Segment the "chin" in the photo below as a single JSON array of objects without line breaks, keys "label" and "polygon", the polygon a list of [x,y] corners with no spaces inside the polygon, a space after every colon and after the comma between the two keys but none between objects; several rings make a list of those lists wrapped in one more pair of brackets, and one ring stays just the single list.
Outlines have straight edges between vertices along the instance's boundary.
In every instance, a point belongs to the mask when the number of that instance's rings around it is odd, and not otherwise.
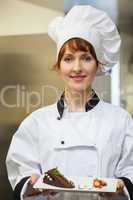
[{"label": "chin", "polygon": [[72,91],[79,92],[81,92],[87,90],[88,86],[84,87],[78,87],[80,86],[76,87],[69,87]]}]

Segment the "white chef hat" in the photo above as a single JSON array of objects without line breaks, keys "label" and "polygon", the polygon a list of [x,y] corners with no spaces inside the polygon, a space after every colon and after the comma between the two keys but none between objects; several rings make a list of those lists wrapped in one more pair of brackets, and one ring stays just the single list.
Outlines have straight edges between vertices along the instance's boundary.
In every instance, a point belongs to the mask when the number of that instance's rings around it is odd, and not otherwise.
[{"label": "white chef hat", "polygon": [[61,17],[56,17],[50,24],[48,28],[48,33],[51,38],[56,42],[57,46],[57,59],[60,50],[64,43],[73,38],[81,38],[91,43],[95,50],[98,60],[102,63],[97,74],[105,74],[110,71],[113,66],[118,62],[119,58],[119,52],[121,41],[120,36],[114,23],[105,12],[88,5],[77,5],[72,8],[64,17],[60,16]]}]

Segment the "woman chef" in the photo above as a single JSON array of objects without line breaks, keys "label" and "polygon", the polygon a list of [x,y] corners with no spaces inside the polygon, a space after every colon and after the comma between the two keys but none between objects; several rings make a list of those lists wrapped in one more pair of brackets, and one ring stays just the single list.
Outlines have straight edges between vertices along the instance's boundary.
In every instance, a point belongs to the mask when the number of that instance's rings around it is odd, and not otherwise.
[{"label": "woman chef", "polygon": [[[92,84],[94,79],[97,74],[103,74],[108,72],[118,61],[118,57],[120,45],[120,37],[114,24],[105,12],[96,9],[90,6],[74,6],[65,17],[58,17],[53,20],[49,27],[49,35],[57,44],[57,61],[54,68],[65,83],[65,89],[58,101],[55,104],[44,107],[30,114],[21,124],[17,131],[14,135],[10,146],[6,161],[9,180],[12,186],[14,193],[14,199],[26,199],[37,200],[50,198],[63,200],[66,199],[96,199],[100,196],[87,194],[81,195],[77,194],[63,193],[55,195],[50,191],[43,191],[32,189],[31,188],[41,174],[50,169],[57,167],[62,174],[66,176],[96,176],[114,178],[118,179],[117,186],[117,192],[114,194],[101,194],[102,198],[106,199],[116,197],[121,194],[126,195],[129,199],[133,199],[133,122],[131,116],[123,109],[112,105],[101,100],[92,88]],[[32,191],[30,194],[30,188]]]}]

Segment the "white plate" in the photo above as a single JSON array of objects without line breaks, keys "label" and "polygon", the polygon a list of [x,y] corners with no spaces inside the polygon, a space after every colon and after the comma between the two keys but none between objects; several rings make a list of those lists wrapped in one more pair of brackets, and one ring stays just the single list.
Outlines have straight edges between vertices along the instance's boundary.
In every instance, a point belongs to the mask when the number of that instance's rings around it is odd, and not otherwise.
[{"label": "white plate", "polygon": [[43,176],[41,176],[38,180],[34,186],[34,188],[43,189],[48,189],[58,191],[76,192],[93,192],[97,193],[102,192],[116,192],[116,189],[117,179],[103,178],[101,179],[107,183],[107,186],[105,186],[101,188],[97,188],[93,187],[93,180],[96,178],[88,177],[65,177],[69,180],[73,181],[74,185],[75,183],[75,188],[64,188],[53,186],[43,183]]}]

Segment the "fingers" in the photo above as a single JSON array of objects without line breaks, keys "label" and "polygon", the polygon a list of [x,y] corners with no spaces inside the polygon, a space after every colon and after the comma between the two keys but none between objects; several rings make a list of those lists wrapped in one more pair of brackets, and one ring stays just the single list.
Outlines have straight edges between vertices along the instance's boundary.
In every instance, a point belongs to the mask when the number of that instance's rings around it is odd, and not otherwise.
[{"label": "fingers", "polygon": [[122,194],[124,191],[124,182],[122,180],[118,180],[117,183],[117,192],[116,190],[117,194]]},{"label": "fingers", "polygon": [[122,188],[124,188],[124,182],[122,180],[118,180],[117,183],[117,189]]},{"label": "fingers", "polygon": [[[34,182],[36,181],[38,176],[32,176],[31,176],[30,180],[27,184],[27,187],[25,192],[25,196],[32,196],[39,195],[41,193],[39,189],[34,189],[33,186]],[[34,178],[36,177],[36,179]]]},{"label": "fingers", "polygon": [[[31,195],[36,195],[41,193],[42,195],[46,196],[50,195],[53,196],[57,194],[58,193],[52,190],[37,189],[36,189],[34,189],[34,194]],[[41,175],[36,174],[32,174],[30,178],[30,181],[29,181],[32,186],[33,188],[33,186],[37,181],[40,176]]]},{"label": "fingers", "polygon": [[38,189],[34,189],[33,186],[36,182],[40,176],[41,175],[36,174],[32,174],[30,178],[30,181],[29,181],[27,189],[25,193],[25,196],[35,196],[41,194],[45,196],[51,195],[52,196],[56,195],[57,193],[55,191],[51,190]]},{"label": "fingers", "polygon": [[123,194],[124,184],[125,183],[121,180],[118,180],[117,183],[116,190],[117,188],[116,192],[112,193],[99,193],[100,196],[103,197],[110,199],[112,199],[112,198],[117,196],[121,194]]},{"label": "fingers", "polygon": [[30,182],[33,186],[34,185],[40,176],[37,174],[32,174],[30,178]]}]

